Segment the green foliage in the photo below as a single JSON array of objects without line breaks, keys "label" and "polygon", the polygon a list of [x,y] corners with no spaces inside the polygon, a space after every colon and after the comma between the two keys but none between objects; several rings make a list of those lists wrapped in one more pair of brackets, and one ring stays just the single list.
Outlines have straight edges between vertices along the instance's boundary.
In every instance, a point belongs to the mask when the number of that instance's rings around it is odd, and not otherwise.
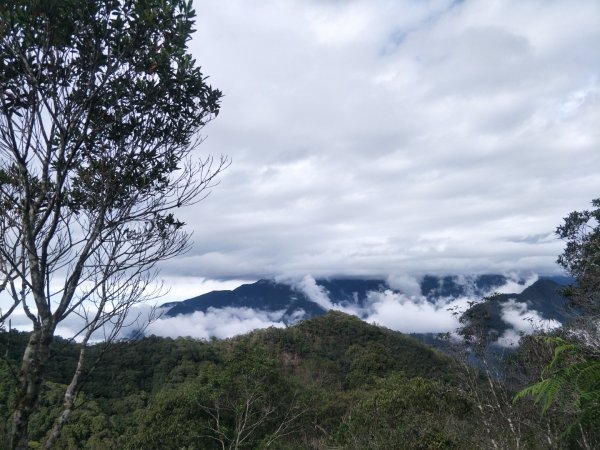
[{"label": "green foliage", "polygon": [[[169,339],[151,337],[131,342],[114,343],[108,349],[101,345],[90,346],[89,353],[105,352],[103,364],[96,367],[86,366],[85,382],[74,412],[56,444],[57,449],[209,449],[214,448],[271,449],[432,449],[493,448],[493,443],[509,442],[507,424],[499,414],[490,414],[495,423],[486,423],[479,406],[494,403],[496,393],[485,383],[474,383],[474,391],[465,388],[465,373],[447,357],[399,333],[368,324],[341,313],[334,313],[284,329],[268,329],[226,340],[206,342],[183,338]],[[64,383],[48,383],[30,429],[33,445],[43,442],[45,430],[61,401]],[[521,431],[524,448],[539,449],[546,423]],[[514,409],[513,419],[518,419],[521,409],[533,419],[526,402],[509,403],[505,407]],[[76,357],[67,342],[60,350],[64,352],[63,362]],[[25,334],[12,342],[26,342]],[[554,420],[554,415],[546,414],[543,420]]]},{"label": "green foliage", "polygon": [[559,337],[547,337],[543,339],[555,345],[553,357],[542,373],[542,380],[520,391],[515,397],[515,401],[529,396],[542,406],[542,413],[546,413],[552,404],[560,398],[562,403],[574,406],[578,418],[568,426],[566,434],[574,432],[576,426],[582,425],[587,429],[593,429],[600,425],[600,360],[594,355],[589,354],[581,344],[572,342]]},{"label": "green foliage", "polygon": [[362,391],[352,409],[345,414],[334,439],[337,444],[349,449],[444,449],[473,447],[472,434],[467,432],[472,426],[469,420],[473,417],[471,401],[460,391],[440,383],[418,377],[408,378],[401,374],[395,374],[378,380],[373,388]]},{"label": "green foliage", "polygon": [[557,228],[556,233],[561,239],[565,240],[566,244],[564,251],[559,257],[557,261],[568,273],[576,279],[576,284],[569,287],[566,291],[575,304],[588,308],[593,313],[598,313],[600,309],[600,198],[592,200],[593,210],[575,211],[570,213],[564,220],[564,224]]},{"label": "green foliage", "polygon": [[571,327],[569,340],[559,337],[546,337],[545,341],[554,345],[553,358],[542,372],[542,379],[520,391],[516,396],[515,401],[529,396],[542,406],[542,413],[546,413],[553,404],[559,403],[562,409],[573,409],[576,417],[565,429],[564,435],[570,437],[577,433],[581,434],[583,439],[600,441],[598,433],[600,426],[600,355],[598,351],[600,344],[598,329],[599,319],[597,315],[600,306],[600,199],[594,199],[591,204],[597,209],[571,212],[564,220],[564,224],[558,227],[556,232],[558,236],[566,241],[565,251],[558,257],[558,263],[576,278],[576,283],[568,288],[565,292],[576,305],[583,308],[588,314]]},{"label": "green foliage", "polygon": [[453,382],[458,381],[456,363],[448,356],[406,335],[381,327],[367,324],[356,317],[335,311],[330,311],[325,315],[303,322],[287,330],[274,329],[264,334],[264,339],[275,343],[282,340],[283,334],[288,336],[282,349],[302,360],[334,361],[340,377],[337,381],[348,387],[359,385],[371,378],[385,375],[387,373],[401,370],[409,376],[419,376]]},{"label": "green foliage", "polygon": [[[51,190],[45,194],[51,202],[53,189],[63,189],[64,206],[76,211],[95,209],[108,200],[112,207],[124,206],[141,194],[156,190],[167,192],[170,174],[176,170],[182,159],[181,149],[187,147],[196,131],[218,113],[221,93],[207,85],[200,69],[187,51],[187,43],[193,30],[194,11],[189,1],[175,0],[158,2],[126,0],[99,1],[95,0],[22,0],[14,2],[3,2],[0,8],[0,88],[3,94],[1,109],[8,119],[16,123],[19,115],[26,119],[31,111],[47,109],[60,134],[49,135],[53,169],[66,178],[50,185],[44,180],[32,176],[27,192],[23,191],[16,166],[3,166],[0,181],[14,186],[13,195],[34,195],[33,191]],[[171,214],[157,211],[156,225],[166,228],[180,225]],[[61,102],[61,111],[52,110],[51,102]]]},{"label": "green foliage", "polygon": [[[184,223],[176,218],[174,210],[201,200],[227,162],[226,157],[213,167],[212,158],[191,162],[190,153],[202,141],[196,133],[219,113],[221,92],[211,87],[187,47],[192,34],[195,14],[191,0],[21,0],[0,2],[0,290],[14,301],[0,316],[1,326],[19,304],[33,328],[27,350],[18,371],[19,386],[15,394],[11,448],[25,448],[28,444],[28,424],[41,397],[43,384],[55,376],[70,386],[65,395],[64,413],[56,420],[43,446],[51,445],[72,410],[79,379],[72,360],[56,361],[63,373],[51,373],[52,359],[58,356],[50,352],[58,325],[73,313],[85,322],[78,334],[84,346],[100,328],[111,341],[117,334],[130,307],[154,297],[161,292],[151,289],[158,262],[176,256],[187,248],[190,236],[182,228]],[[127,387],[136,384],[138,371],[120,371],[107,380]],[[63,283],[55,283],[58,272]]]},{"label": "green foliage", "polygon": [[284,431],[286,436],[295,430],[294,418],[301,417],[302,411],[296,401],[297,388],[281,374],[275,361],[259,348],[250,348],[242,344],[232,349],[232,354],[226,355],[224,366],[207,365],[197,379],[185,382],[159,393],[140,417],[140,431],[129,444],[133,448],[160,449],[169,447],[182,448],[220,448],[222,444],[228,448],[257,448],[279,440],[278,430]]}]

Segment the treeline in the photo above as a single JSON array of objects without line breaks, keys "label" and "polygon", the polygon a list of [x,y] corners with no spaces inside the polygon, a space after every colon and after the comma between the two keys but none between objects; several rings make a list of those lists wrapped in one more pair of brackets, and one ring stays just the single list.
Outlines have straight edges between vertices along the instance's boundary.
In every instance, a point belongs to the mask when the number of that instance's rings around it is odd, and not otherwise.
[{"label": "treeline", "polygon": [[[174,339],[151,337],[135,341],[92,346],[77,406],[55,447],[61,449],[260,449],[353,449],[578,448],[599,438],[593,426],[583,423],[573,432],[565,433],[576,411],[562,410],[557,402],[541,417],[537,406],[527,399],[513,404],[514,393],[537,379],[552,355],[551,346],[530,338],[506,366],[505,376],[499,379],[397,332],[364,323],[359,319],[335,311],[286,329],[267,329],[224,341],[200,341],[187,338]],[[77,359],[77,344],[58,339],[55,343],[42,398],[29,426],[30,448],[37,448],[59,411],[65,387]],[[28,335],[13,331],[0,334],[2,356],[0,399],[3,426],[0,447],[5,447],[16,382],[14,374]]]}]

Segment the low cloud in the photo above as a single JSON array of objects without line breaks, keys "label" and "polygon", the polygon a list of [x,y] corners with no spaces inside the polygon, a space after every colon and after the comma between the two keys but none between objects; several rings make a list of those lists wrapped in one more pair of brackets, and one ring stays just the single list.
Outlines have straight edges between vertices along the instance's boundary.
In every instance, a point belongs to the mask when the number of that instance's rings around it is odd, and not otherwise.
[{"label": "low cloud", "polygon": [[[505,284],[487,292],[477,292],[474,286],[475,276],[464,276],[457,279],[467,294],[456,298],[441,298],[430,300],[421,295],[418,278],[407,275],[388,276],[388,285],[391,289],[369,292],[362,303],[336,303],[330,298],[326,289],[318,284],[314,277],[307,275],[298,281],[287,281],[311,300],[327,310],[335,310],[356,316],[367,322],[380,325],[403,333],[434,333],[453,332],[460,327],[459,316],[467,309],[475,303],[482,301],[483,296],[496,292],[505,293],[519,293],[539,279],[536,274],[524,279],[515,274],[508,275]],[[206,339],[211,337],[224,338],[271,326],[284,327],[283,311],[273,313],[265,311],[246,308],[228,308],[218,309],[211,308],[205,313],[197,312],[191,315],[168,318],[162,318],[150,325],[147,332],[170,337],[185,335]],[[503,320],[512,327],[501,339],[500,344],[506,346],[522,333],[530,333],[540,328],[548,329],[561,325],[555,321],[546,321],[535,311],[528,310],[526,305],[512,301],[503,306]],[[288,318],[288,322],[294,322],[304,318],[304,311],[299,311],[295,317]]]},{"label": "low cloud", "polygon": [[421,295],[421,287],[420,283],[418,279],[407,274],[388,275],[387,282],[388,286],[395,290],[396,290],[410,296],[417,296]]},{"label": "low cloud", "polygon": [[503,333],[503,335],[498,339],[497,344],[503,347],[517,346],[522,336],[531,334],[541,331],[549,331],[560,327],[562,325],[556,320],[543,318],[538,311],[529,309],[526,303],[517,302],[513,299],[511,299],[502,304],[502,312],[501,317],[504,322],[511,327]]},{"label": "low cloud", "polygon": [[174,338],[180,336],[187,336],[200,339],[209,339],[213,337],[221,339],[228,338],[258,329],[273,327],[282,328],[286,326],[281,319],[285,311],[271,312],[246,308],[236,308],[228,307],[219,309],[210,308],[205,312],[199,311],[189,315],[182,315],[174,317],[163,317],[151,323],[146,330],[146,335],[155,335]]},{"label": "low cloud", "polygon": [[384,292],[372,292],[369,296],[368,314],[364,318],[367,322],[374,323],[399,331],[407,333],[423,333],[432,332],[437,333],[454,331],[460,325],[457,312],[467,309],[471,298],[463,297],[451,300],[441,299],[435,302],[431,302],[421,296],[409,296],[388,290]]},{"label": "low cloud", "polygon": [[528,287],[535,283],[539,278],[538,274],[533,274],[528,277],[524,280],[519,276],[515,274],[507,275],[507,280],[505,284],[493,290],[495,293],[504,294],[519,294]]},{"label": "low cloud", "polygon": [[[314,277],[307,275],[298,281],[286,281],[326,310],[335,310],[354,315],[368,322],[406,333],[430,333],[453,332],[461,326],[459,316],[473,304],[481,301],[483,296],[493,292],[476,293],[474,286],[475,277],[459,277],[458,281],[467,294],[457,298],[446,298],[428,299],[421,294],[418,278],[407,275],[388,276],[388,290],[369,292],[361,303],[336,303],[330,298],[326,289],[318,285]],[[282,328],[305,318],[305,312],[300,310],[284,318],[285,310],[272,312],[258,309],[229,307],[223,308],[210,308],[205,312],[198,311],[192,314],[173,317],[162,316],[152,321],[153,306],[145,304],[132,308],[118,337],[125,338],[142,329],[146,335],[155,335],[167,337],[189,336],[197,339],[228,338],[255,330],[270,327]],[[557,320],[545,320],[537,311],[528,309],[526,304],[511,300],[502,304],[502,319],[510,328],[498,339],[498,345],[506,347],[516,345],[522,335],[541,330],[550,330],[561,326]],[[532,275],[525,279],[514,275],[509,276],[505,284],[491,291],[503,293],[519,293],[538,279],[537,275]],[[81,318],[71,315],[58,326],[57,334],[70,339],[84,326]],[[27,331],[31,329],[30,321],[19,308],[10,319],[12,328]],[[94,337],[94,342],[102,340],[106,334],[101,329]],[[234,288],[237,284],[233,280],[231,285],[218,284],[213,286]],[[203,281],[199,286],[206,288],[214,284]]]},{"label": "low cloud", "polygon": [[329,298],[326,290],[322,287],[317,284],[315,279],[312,276],[306,275],[302,280],[295,285],[295,287],[306,295],[309,299],[325,309],[328,310],[334,309],[334,305]]},{"label": "low cloud", "polygon": [[[407,275],[388,276],[388,285],[391,289],[382,292],[374,291],[368,293],[363,305],[352,303],[335,303],[329,297],[326,290],[317,284],[315,279],[310,276],[306,276],[295,286],[300,290],[311,300],[328,310],[336,310],[354,315],[370,323],[381,325],[394,330],[406,333],[431,333],[454,332],[460,325],[459,321],[460,313],[466,310],[473,303],[482,300],[478,296],[464,296],[457,298],[442,298],[431,301],[421,295],[420,285],[417,278]],[[462,280],[465,286],[473,282],[474,277]]]},{"label": "low cloud", "polygon": [[[406,333],[451,332],[460,326],[458,312],[467,309],[473,298],[465,297],[450,300],[442,299],[433,303],[421,296],[409,296],[389,290],[382,292],[370,292],[363,307],[357,304],[342,304],[332,302],[323,288],[317,285],[312,277],[306,277],[296,286],[313,301],[328,310],[335,310],[356,316],[368,322]],[[225,308],[209,308],[206,313],[200,311],[187,315],[181,315],[174,317],[163,317],[151,323],[146,330],[147,335],[153,334],[167,337],[188,336],[201,339],[220,338],[228,338],[258,329],[270,327],[286,327],[283,319],[284,311],[272,312],[257,309],[229,307]],[[286,320],[293,323],[304,318],[304,311],[299,311]]]}]

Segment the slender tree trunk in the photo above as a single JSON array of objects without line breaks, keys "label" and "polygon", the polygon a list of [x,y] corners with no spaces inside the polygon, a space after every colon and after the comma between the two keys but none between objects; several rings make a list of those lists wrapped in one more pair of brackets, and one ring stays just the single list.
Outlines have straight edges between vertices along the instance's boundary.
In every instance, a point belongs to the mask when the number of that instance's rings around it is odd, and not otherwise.
[{"label": "slender tree trunk", "polygon": [[87,336],[81,347],[76,370],[65,393],[63,403],[63,409],[59,416],[57,417],[51,430],[48,434],[46,441],[44,445],[44,449],[51,449],[54,445],[60,436],[62,429],[67,422],[73,409],[77,397],[79,380],[83,371],[87,341],[88,336]]},{"label": "slender tree trunk", "polygon": [[44,321],[39,328],[33,330],[25,350],[20,371],[20,386],[16,396],[10,439],[10,448],[14,450],[28,450],[28,425],[29,419],[37,404],[42,386],[50,349],[53,338],[54,327],[51,321]]}]

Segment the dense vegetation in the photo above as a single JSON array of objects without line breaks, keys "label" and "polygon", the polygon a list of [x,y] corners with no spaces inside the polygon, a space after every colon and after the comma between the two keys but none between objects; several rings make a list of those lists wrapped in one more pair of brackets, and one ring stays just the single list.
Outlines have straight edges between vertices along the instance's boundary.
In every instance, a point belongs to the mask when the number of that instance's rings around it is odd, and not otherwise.
[{"label": "dense vegetation", "polygon": [[[400,333],[365,323],[353,316],[332,312],[286,329],[267,329],[224,341],[200,341],[187,338],[169,339],[153,337],[91,348],[84,382],[75,410],[55,447],[61,449],[208,449],[232,448],[339,449],[544,448],[552,447],[577,448],[581,446],[581,432],[561,437],[562,430],[571,419],[571,413],[552,406],[541,419],[536,408],[530,401],[511,402],[516,389],[534,380],[551,357],[550,348],[533,339],[527,340],[521,353],[513,357],[513,368],[525,367],[523,361],[539,360],[529,371],[509,370],[504,380],[490,378],[453,358]],[[58,339],[40,405],[30,424],[30,448],[37,448],[59,409],[68,374],[77,360],[77,345]],[[28,335],[13,331],[0,335],[2,354],[0,400],[3,427],[7,427],[16,384],[11,383],[14,367]],[[592,428],[583,430],[588,441],[594,439]],[[102,353],[102,364],[93,364]]]}]

